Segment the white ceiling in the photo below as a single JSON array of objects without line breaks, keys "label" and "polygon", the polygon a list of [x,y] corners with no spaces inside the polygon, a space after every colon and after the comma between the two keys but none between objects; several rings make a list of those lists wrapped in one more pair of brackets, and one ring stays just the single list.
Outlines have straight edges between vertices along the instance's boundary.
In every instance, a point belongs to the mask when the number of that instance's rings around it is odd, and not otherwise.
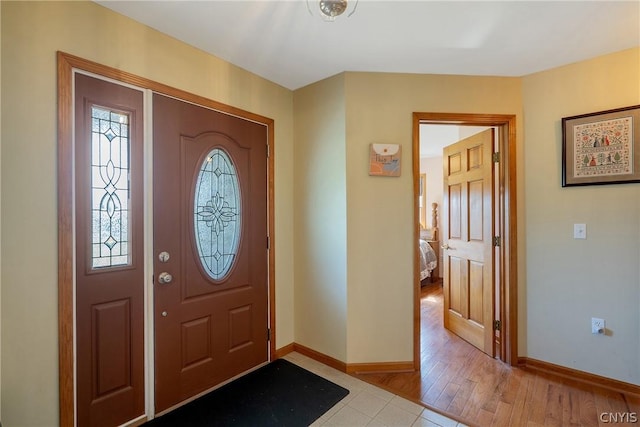
[{"label": "white ceiling", "polygon": [[459,127],[455,125],[439,125],[421,124],[419,129],[420,135],[420,157],[437,157],[442,156],[442,152],[443,148],[456,142],[460,139]]},{"label": "white ceiling", "polygon": [[[310,16],[306,0],[215,1],[118,1],[96,0],[102,5],[292,90],[345,71],[511,76],[520,76],[640,45],[640,1],[402,1],[360,0],[352,17],[341,16],[334,22],[325,22],[318,16]],[[313,7],[318,0],[309,0]]]},{"label": "white ceiling", "polygon": [[421,124],[419,130],[420,158],[438,157],[442,157],[443,153],[443,148],[454,143],[487,129],[489,127],[471,126],[445,125],[432,124]]}]

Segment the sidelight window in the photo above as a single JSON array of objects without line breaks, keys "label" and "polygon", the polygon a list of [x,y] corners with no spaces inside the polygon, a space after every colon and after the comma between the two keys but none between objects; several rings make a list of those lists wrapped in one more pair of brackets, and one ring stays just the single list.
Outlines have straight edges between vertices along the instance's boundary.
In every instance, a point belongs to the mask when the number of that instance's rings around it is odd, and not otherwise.
[{"label": "sidelight window", "polygon": [[92,220],[92,268],[99,268],[126,265],[130,263],[129,251],[130,235],[130,192],[129,165],[130,159],[129,116],[125,114],[100,107],[92,106],[91,143],[91,198]]}]

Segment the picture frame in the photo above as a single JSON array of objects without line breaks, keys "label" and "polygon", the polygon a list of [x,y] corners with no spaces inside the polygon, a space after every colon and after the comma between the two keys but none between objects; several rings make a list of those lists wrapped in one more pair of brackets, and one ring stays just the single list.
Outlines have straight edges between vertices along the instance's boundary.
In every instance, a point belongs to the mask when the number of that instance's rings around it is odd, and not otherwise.
[{"label": "picture frame", "polygon": [[640,182],[640,105],[621,108],[562,118],[562,187],[592,185],[635,183]]},{"label": "picture frame", "polygon": [[369,175],[374,176],[399,177],[401,173],[401,145],[397,144],[379,144],[371,143],[369,151]]}]

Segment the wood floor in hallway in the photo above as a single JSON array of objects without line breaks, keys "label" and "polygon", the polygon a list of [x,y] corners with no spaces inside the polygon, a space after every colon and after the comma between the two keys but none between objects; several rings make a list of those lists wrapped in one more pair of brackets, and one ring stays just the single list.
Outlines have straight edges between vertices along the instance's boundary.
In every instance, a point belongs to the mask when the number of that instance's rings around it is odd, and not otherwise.
[{"label": "wood floor in hallway", "polygon": [[[437,283],[423,287],[421,301],[421,372],[388,374],[357,374],[356,377],[437,410],[469,425],[509,427],[529,426],[583,426],[640,425],[640,396],[623,394],[530,370],[512,367],[490,357],[442,327],[443,296],[441,284]],[[626,413],[626,420],[636,422],[612,423],[612,418],[609,414],[615,414],[622,419]]]}]

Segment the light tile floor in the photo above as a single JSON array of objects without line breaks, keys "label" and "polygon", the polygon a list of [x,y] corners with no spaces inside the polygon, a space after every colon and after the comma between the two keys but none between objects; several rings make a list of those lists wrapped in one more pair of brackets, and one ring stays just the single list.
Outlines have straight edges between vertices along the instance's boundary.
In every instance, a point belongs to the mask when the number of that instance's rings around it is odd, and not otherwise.
[{"label": "light tile floor", "polygon": [[449,427],[465,427],[464,425],[431,410],[339,371],[296,352],[286,354],[285,359],[329,380],[351,391],[347,396],[311,425],[315,427],[324,426],[346,426],[350,427],[369,426],[380,427],[384,426],[403,427],[430,427],[434,426]]}]

